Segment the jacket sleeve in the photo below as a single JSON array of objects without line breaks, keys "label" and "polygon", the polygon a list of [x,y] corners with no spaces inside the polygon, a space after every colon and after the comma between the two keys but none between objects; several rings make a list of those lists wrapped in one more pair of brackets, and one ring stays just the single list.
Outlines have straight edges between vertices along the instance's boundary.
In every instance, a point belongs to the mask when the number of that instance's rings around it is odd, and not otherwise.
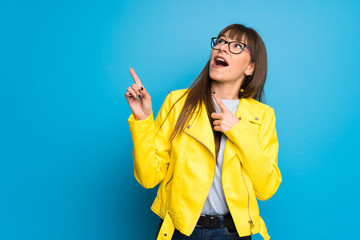
[{"label": "jacket sleeve", "polygon": [[280,171],[278,167],[278,149],[279,147],[277,135],[275,127],[275,115],[274,110],[270,107],[268,107],[259,131],[248,119],[242,117],[240,121],[232,128],[224,133],[235,145],[235,150],[240,159],[245,171],[250,178],[252,182],[256,195],[259,200],[267,200],[276,192],[282,180]]},{"label": "jacket sleeve", "polygon": [[144,188],[152,188],[162,181],[169,165],[170,157],[171,144],[169,140],[172,132],[172,128],[168,120],[165,121],[161,128],[160,127],[172,105],[171,98],[172,92],[166,98],[154,122],[153,114],[143,120],[136,120],[133,114],[130,115],[128,121],[133,143],[133,162],[135,178]]}]

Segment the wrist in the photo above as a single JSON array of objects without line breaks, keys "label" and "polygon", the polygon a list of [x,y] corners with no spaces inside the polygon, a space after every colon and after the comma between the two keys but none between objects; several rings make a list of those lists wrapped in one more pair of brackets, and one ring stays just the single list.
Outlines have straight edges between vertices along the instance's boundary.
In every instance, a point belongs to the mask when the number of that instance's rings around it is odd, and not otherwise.
[{"label": "wrist", "polygon": [[152,112],[150,112],[150,113],[146,115],[138,116],[134,115],[136,120],[139,121],[144,120],[150,116]]}]

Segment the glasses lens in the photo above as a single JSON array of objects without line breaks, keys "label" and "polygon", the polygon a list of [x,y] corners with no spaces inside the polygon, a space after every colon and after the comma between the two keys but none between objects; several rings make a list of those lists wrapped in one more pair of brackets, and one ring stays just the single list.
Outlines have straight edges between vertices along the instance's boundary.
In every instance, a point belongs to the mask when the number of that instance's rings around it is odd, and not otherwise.
[{"label": "glasses lens", "polygon": [[227,42],[222,38],[212,38],[212,48],[217,49],[218,49],[222,46],[221,45],[227,44]]},{"label": "glasses lens", "polygon": [[217,44],[217,38],[215,37],[211,39],[211,47],[214,48]]},{"label": "glasses lens", "polygon": [[245,47],[244,44],[243,44],[239,42],[232,42],[230,45],[230,51],[234,53],[241,53]]}]

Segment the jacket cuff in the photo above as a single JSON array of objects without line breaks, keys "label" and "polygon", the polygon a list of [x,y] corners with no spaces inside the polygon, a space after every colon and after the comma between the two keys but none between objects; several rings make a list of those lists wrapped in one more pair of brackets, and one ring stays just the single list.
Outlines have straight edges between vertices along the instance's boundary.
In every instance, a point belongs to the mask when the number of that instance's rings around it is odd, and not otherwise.
[{"label": "jacket cuff", "polygon": [[134,128],[148,125],[154,122],[153,113],[151,113],[148,117],[142,120],[136,120],[136,119],[134,115],[135,114],[131,114],[129,118],[128,119],[128,123],[131,131]]}]

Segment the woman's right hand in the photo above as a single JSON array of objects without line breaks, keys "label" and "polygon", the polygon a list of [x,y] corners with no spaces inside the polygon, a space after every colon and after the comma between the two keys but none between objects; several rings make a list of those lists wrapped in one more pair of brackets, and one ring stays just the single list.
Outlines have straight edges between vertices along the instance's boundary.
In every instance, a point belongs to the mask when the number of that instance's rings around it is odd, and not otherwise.
[{"label": "woman's right hand", "polygon": [[152,107],[151,98],[149,94],[144,87],[141,82],[134,70],[130,67],[130,72],[135,83],[130,87],[127,88],[127,92],[125,94],[126,99],[134,115],[137,120],[142,120],[146,118],[151,115],[152,111]]}]

